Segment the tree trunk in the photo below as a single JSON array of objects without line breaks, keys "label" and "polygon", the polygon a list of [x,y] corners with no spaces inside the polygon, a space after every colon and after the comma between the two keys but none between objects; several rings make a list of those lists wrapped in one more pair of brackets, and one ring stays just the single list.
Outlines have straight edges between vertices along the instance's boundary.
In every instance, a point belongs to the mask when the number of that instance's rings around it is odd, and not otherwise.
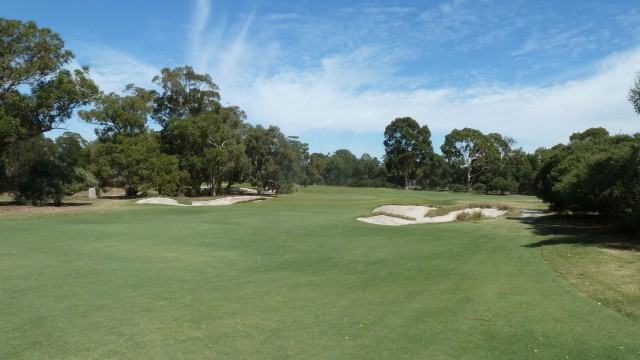
[{"label": "tree trunk", "polygon": [[469,162],[468,166],[467,177],[467,189],[469,193],[472,189],[473,184],[472,183],[472,174],[473,164],[475,159],[471,159]]},{"label": "tree trunk", "polygon": [[212,196],[216,196],[216,187],[215,178],[212,174],[211,179],[211,194]]},{"label": "tree trunk", "polygon": [[407,190],[409,189],[409,186],[408,173],[405,173],[404,176],[404,182],[405,184],[404,189]]}]

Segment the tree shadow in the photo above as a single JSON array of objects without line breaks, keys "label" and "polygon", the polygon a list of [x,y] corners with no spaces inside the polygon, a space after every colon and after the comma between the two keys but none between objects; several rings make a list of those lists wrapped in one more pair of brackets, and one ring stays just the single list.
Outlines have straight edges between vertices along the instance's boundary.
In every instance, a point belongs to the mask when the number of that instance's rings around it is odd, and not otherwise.
[{"label": "tree shadow", "polygon": [[585,214],[569,215],[548,214],[534,217],[513,217],[509,219],[522,222],[530,226],[534,233],[543,239],[522,246],[529,248],[537,248],[556,245],[566,244],[580,246],[592,246],[616,250],[622,250],[640,252],[640,239],[631,232],[617,224],[611,223],[605,219],[596,215]]},{"label": "tree shadow", "polygon": [[90,206],[93,204],[86,202],[65,202],[60,205],[56,205],[52,203],[47,204],[42,206],[34,206],[28,203],[27,204],[16,201],[11,200],[9,201],[0,201],[0,207],[40,207],[44,208],[49,207],[75,207]]}]

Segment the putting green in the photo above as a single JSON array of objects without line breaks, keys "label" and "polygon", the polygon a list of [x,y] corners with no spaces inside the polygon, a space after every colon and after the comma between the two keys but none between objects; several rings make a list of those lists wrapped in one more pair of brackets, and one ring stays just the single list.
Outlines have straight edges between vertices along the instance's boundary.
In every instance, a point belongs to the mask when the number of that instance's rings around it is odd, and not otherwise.
[{"label": "putting green", "polygon": [[640,359],[640,324],[582,295],[545,263],[538,248],[526,246],[541,240],[528,223],[507,219],[386,227],[357,222],[356,218],[383,204],[443,205],[458,202],[495,202],[523,208],[542,206],[534,198],[517,196],[493,197],[443,193],[316,187],[261,202],[219,207],[179,207],[129,205],[110,211],[0,218],[0,358],[5,359],[177,359],[530,359]]}]

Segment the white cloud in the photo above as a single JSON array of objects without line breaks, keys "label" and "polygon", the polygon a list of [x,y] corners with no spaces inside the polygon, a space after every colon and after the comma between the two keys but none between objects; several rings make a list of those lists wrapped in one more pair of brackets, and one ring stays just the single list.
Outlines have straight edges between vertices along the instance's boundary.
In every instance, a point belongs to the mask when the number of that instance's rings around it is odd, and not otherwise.
[{"label": "white cloud", "polygon": [[633,78],[640,62],[640,48],[632,51],[612,55],[598,63],[598,71],[585,79],[566,82],[548,87],[485,87],[426,89],[395,91],[375,88],[364,91],[357,90],[357,84],[367,83],[367,79],[357,79],[358,72],[352,72],[348,57],[325,59],[323,68],[316,72],[295,71],[283,72],[273,76],[256,79],[249,88],[226,88],[227,98],[247,111],[250,119],[261,123],[279,125],[287,134],[298,134],[315,130],[327,130],[348,131],[356,134],[370,132],[383,132],[385,126],[396,117],[409,116],[430,127],[433,133],[442,136],[455,128],[472,127],[487,132],[498,132],[513,138],[527,150],[531,151],[540,146],[551,146],[559,142],[566,142],[571,133],[602,125],[611,132],[633,133],[640,130],[640,121],[634,114],[631,106],[627,101],[627,91],[633,84]]},{"label": "white cloud", "polygon": [[153,77],[160,73],[160,68],[145,62],[133,56],[105,46],[95,46],[82,46],[76,52],[77,55],[76,62],[90,67],[90,76],[99,86],[105,93],[113,92],[120,93],[124,90],[125,85],[133,83],[137,86],[149,88],[153,86],[151,81]]}]

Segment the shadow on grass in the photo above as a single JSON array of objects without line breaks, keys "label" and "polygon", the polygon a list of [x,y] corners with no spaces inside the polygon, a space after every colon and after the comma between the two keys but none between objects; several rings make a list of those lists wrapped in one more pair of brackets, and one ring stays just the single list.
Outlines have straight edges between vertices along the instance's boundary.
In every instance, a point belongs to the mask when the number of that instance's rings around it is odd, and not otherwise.
[{"label": "shadow on grass", "polygon": [[[56,205],[52,203],[49,203],[45,205],[38,207],[73,207],[90,206],[93,204],[86,202],[65,202],[60,205]],[[26,204],[15,201],[0,201],[0,207],[11,207],[13,206],[18,207],[22,206],[23,207],[27,206],[29,207],[33,207],[32,205],[28,203]]]},{"label": "shadow on grass", "polygon": [[539,241],[524,245],[524,247],[535,248],[564,244],[591,246],[617,250],[640,251],[640,239],[635,237],[633,233],[618,225],[609,223],[604,219],[595,215],[583,215],[546,215],[534,217],[515,217],[509,218],[528,224],[533,230],[535,234],[545,238]]}]

